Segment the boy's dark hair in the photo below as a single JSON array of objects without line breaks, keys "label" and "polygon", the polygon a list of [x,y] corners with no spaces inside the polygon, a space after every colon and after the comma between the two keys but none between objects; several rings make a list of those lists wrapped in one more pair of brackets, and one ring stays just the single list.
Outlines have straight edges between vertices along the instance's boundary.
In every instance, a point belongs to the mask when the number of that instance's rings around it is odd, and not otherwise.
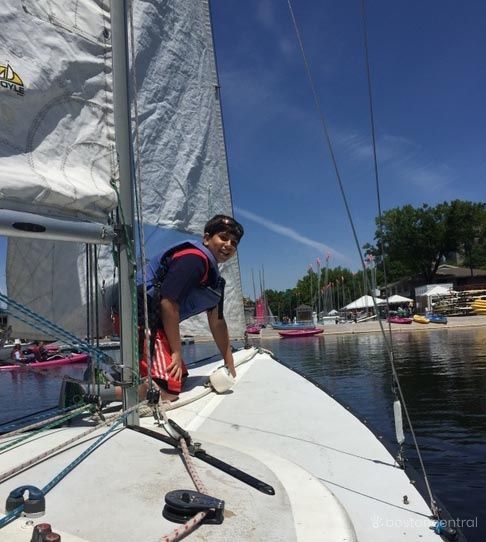
[{"label": "boy's dark hair", "polygon": [[244,230],[241,224],[240,224],[233,218],[229,216],[220,214],[216,215],[207,222],[204,229],[204,233],[212,236],[218,233],[222,232],[226,232],[232,235],[234,235],[238,243],[244,234]]}]

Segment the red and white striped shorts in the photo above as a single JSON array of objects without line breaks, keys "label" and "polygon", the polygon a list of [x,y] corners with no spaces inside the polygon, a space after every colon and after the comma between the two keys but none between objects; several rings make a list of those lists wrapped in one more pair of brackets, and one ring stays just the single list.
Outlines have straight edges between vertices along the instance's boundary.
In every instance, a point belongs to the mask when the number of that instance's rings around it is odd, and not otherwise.
[{"label": "red and white striped shorts", "polygon": [[[172,360],[170,346],[167,338],[162,330],[157,330],[155,334],[154,345],[151,368],[151,376],[158,384],[167,389],[169,393],[177,394],[181,392],[183,382],[188,373],[186,366],[182,363],[183,374],[181,381],[169,376],[167,369]],[[148,364],[145,358],[145,344],[142,353],[143,354],[139,362],[140,368],[140,373],[142,377],[148,376]],[[143,332],[141,334],[143,339]]]}]

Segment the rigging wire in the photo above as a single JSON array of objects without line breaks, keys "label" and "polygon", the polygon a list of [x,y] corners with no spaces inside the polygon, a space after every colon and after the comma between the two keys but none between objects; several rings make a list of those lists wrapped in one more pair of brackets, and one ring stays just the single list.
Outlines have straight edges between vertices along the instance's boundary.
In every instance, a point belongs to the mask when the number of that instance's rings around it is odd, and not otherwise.
[{"label": "rigging wire", "polygon": [[[302,57],[306,74],[311,90],[323,132],[326,145],[328,149],[349,222],[351,227],[354,240],[359,256],[365,277],[366,277],[366,267],[348,202],[326,120],[321,105],[303,43],[302,36],[294,12],[291,0],[287,0],[288,7]],[[396,389],[402,401],[412,437],[418,456],[430,500],[431,511],[437,516],[438,510],[430,486],[408,411],[395,367],[393,350],[391,338],[391,327],[389,323],[389,337],[385,332],[381,319],[378,321],[390,362]],[[371,87],[371,73],[369,59],[367,37],[367,30],[364,1],[361,0],[365,45],[365,59],[367,74],[372,137],[375,180],[377,194],[380,232],[383,230],[377,156],[376,135]],[[378,315],[378,308],[373,294],[372,297],[375,311]],[[384,236],[381,235],[381,243]],[[383,243],[380,248],[383,250]]]},{"label": "rigging wire", "polygon": [[[384,244],[384,232],[381,202],[377,154],[376,133],[374,115],[371,73],[368,42],[368,28],[366,12],[366,4],[365,0],[361,0],[361,10],[363,30],[365,61],[367,80],[371,131],[376,192],[378,211],[378,226],[380,234],[379,239],[384,277],[385,291],[388,312],[389,312],[388,295],[388,288]],[[423,460],[401,386],[395,365],[391,326],[390,322],[388,322],[390,347],[389,357],[393,375],[394,393],[398,392],[400,398],[404,409],[410,431],[421,467],[430,501],[430,505],[434,514],[438,515],[439,510],[435,501]]]}]

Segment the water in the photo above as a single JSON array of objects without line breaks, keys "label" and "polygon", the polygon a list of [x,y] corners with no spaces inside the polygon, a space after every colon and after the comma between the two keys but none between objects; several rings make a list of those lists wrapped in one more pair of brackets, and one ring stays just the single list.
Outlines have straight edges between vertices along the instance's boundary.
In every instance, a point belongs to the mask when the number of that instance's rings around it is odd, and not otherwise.
[{"label": "water", "polygon": [[[450,330],[446,328],[429,332],[397,334],[394,340],[397,371],[433,491],[455,519],[461,524],[469,542],[484,542],[486,538],[486,396],[486,328],[471,330]],[[383,346],[383,340],[379,334],[361,334],[357,335],[324,336],[290,340],[264,340],[262,346],[271,350],[282,360],[321,384],[341,401],[349,405],[360,418],[366,418],[371,426],[389,442],[394,443],[394,431],[392,411],[391,371]],[[60,379],[65,374],[81,378],[84,365],[63,367],[40,374],[22,373],[0,373],[0,423],[56,404]],[[185,359],[189,362],[217,352],[213,344],[185,346]],[[415,450],[407,443],[405,455],[417,471],[419,466]],[[406,430],[407,442],[411,443],[410,434]]]},{"label": "water", "polygon": [[[461,527],[469,542],[484,542],[486,538],[486,379],[486,328],[465,331],[444,329],[431,332],[397,334],[394,338],[395,364],[432,490]],[[278,357],[323,385],[341,401],[348,405],[391,443],[395,442],[392,406],[391,369],[383,348],[383,340],[379,334],[327,336],[298,340],[279,340],[265,341],[263,346],[273,351]],[[419,472],[419,462],[410,437],[410,432],[406,430],[406,455],[414,468]]]}]

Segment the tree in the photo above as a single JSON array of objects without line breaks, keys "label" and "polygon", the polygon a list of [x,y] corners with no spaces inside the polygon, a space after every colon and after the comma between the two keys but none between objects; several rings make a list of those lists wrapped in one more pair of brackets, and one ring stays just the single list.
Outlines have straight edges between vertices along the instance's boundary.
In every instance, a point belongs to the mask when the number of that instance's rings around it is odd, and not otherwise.
[{"label": "tree", "polygon": [[[383,247],[389,273],[388,280],[395,280],[407,276],[421,274],[426,282],[431,282],[443,258],[451,246],[446,231],[446,207],[440,207],[432,208],[425,204],[421,208],[415,209],[410,205],[385,211],[382,215],[382,224],[375,234],[376,245]],[[378,258],[384,259],[379,253],[378,249],[373,249]],[[379,219],[375,220],[379,227]]]},{"label": "tree", "polygon": [[453,246],[453,250],[458,252],[462,255],[464,263],[470,270],[471,276],[473,276],[473,269],[476,267],[486,266],[486,204],[455,200],[448,204],[441,204],[448,207],[448,232]]},{"label": "tree", "polygon": [[271,311],[280,321],[285,316],[292,318],[297,304],[294,289],[288,289],[284,291],[266,290],[265,295]]}]

